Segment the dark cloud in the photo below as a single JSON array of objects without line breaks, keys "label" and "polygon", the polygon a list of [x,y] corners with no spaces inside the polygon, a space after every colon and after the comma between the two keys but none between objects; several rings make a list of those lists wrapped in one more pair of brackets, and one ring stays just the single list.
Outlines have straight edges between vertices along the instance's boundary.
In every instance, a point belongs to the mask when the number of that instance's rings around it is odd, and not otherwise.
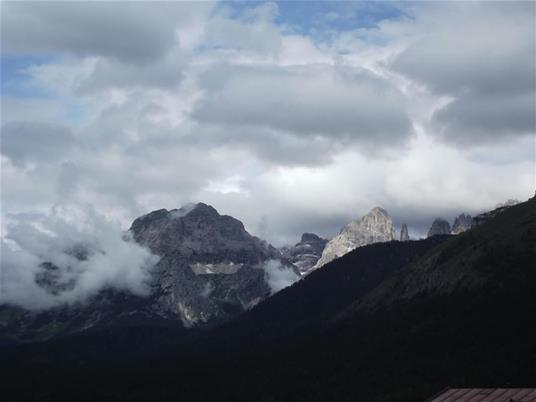
[{"label": "dark cloud", "polygon": [[443,138],[452,143],[457,143],[463,146],[472,145],[485,142],[501,141],[508,141],[514,136],[535,134],[536,128],[536,92],[529,91],[525,93],[513,94],[509,96],[480,96],[475,94],[462,96],[436,112],[434,116],[434,120],[438,126],[438,131]]},{"label": "dark cloud", "polygon": [[291,132],[278,130],[267,127],[225,126],[202,123],[193,126],[189,132],[181,137],[175,136],[173,140],[168,137],[169,144],[196,147],[207,149],[240,150],[253,156],[272,166],[317,166],[327,164],[331,162],[334,151],[342,146],[338,140],[318,136],[310,137],[299,136]]},{"label": "dark cloud", "polygon": [[74,2],[54,1],[29,1],[27,2],[7,2],[2,5],[2,43],[4,51],[19,53],[29,52],[68,53],[85,56],[86,55],[103,56],[138,63],[149,63],[165,55],[173,46],[177,39],[175,29],[180,24],[187,24],[189,19],[211,7],[210,3],[150,2],[104,2],[78,1]]},{"label": "dark cloud", "polygon": [[57,161],[66,155],[76,146],[76,142],[75,138],[69,129],[61,125],[38,122],[24,121],[13,121],[3,125],[0,140],[2,154],[8,157],[14,165],[23,166],[28,163],[51,162]]},{"label": "dark cloud", "polygon": [[144,65],[136,64],[110,59],[102,59],[98,60],[89,76],[80,82],[77,91],[79,94],[84,95],[98,91],[114,88],[120,88],[153,87],[170,90],[176,87],[180,82],[184,76],[183,71],[186,67],[188,62],[188,56],[178,49],[175,49],[162,58],[157,60],[150,64]]},{"label": "dark cloud", "polygon": [[533,134],[536,129],[535,119],[536,101],[536,61],[535,2],[486,2],[482,3],[447,3],[437,7],[425,7],[416,13],[417,24],[421,23],[427,30],[392,62],[391,67],[409,77],[423,83],[435,93],[452,97],[453,101],[434,115],[435,131],[442,134],[444,139],[451,142],[463,142],[467,145],[499,140],[504,136]]},{"label": "dark cloud", "polygon": [[304,68],[222,66],[209,71],[201,80],[207,91],[202,101],[198,102],[193,112],[193,117],[202,122],[232,126],[243,126],[255,129],[260,127],[284,131],[295,135],[313,138],[317,136],[325,137],[335,140],[348,139],[374,143],[379,146],[396,143],[408,138],[411,128],[411,123],[405,111],[405,101],[403,95],[385,80],[363,70],[342,70],[329,66],[315,66]]}]

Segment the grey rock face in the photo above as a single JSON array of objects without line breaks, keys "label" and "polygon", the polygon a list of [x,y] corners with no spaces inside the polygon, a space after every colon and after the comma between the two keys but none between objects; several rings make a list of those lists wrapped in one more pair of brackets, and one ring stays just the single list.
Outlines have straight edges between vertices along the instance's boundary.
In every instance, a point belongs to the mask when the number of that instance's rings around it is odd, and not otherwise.
[{"label": "grey rock face", "polygon": [[473,224],[473,220],[471,216],[469,215],[464,214],[460,214],[459,216],[455,218],[452,228],[451,233],[456,235],[461,233],[471,228]]},{"label": "grey rock face", "polygon": [[[190,264],[213,264],[212,273],[217,273],[228,263],[254,265],[272,258],[277,258],[279,254],[276,249],[265,242],[249,234],[240,221],[230,216],[221,215],[212,207],[202,203],[198,203],[186,215],[181,215],[181,210],[160,210],[152,212],[135,220],[130,229],[133,235],[134,240],[150,249],[153,253],[162,257],[172,254],[178,254],[187,259]],[[221,269],[216,266],[221,264]]]},{"label": "grey rock face", "polygon": [[282,251],[283,256],[298,268],[302,276],[307,274],[315,265],[321,256],[324,249],[327,243],[326,239],[321,238],[315,234],[311,233],[304,233],[301,238],[300,242],[290,247],[285,247]]},{"label": "grey rock face", "polygon": [[403,224],[401,228],[400,237],[400,241],[409,241],[410,239],[407,226],[406,224]]},{"label": "grey rock face", "polygon": [[358,247],[374,243],[391,241],[395,239],[395,233],[393,223],[387,211],[381,208],[376,207],[360,219],[349,223],[346,227],[341,230],[340,234],[327,243],[321,257],[314,268],[318,268],[335,259],[353,250]]},{"label": "grey rock face", "polygon": [[148,247],[151,251],[161,257],[154,274],[153,294],[157,295],[156,303],[162,313],[180,318],[186,327],[221,322],[249,308],[270,295],[270,289],[265,280],[264,268],[267,261],[281,258],[279,251],[265,242],[249,234],[239,220],[229,216],[221,215],[212,207],[202,203],[187,208],[169,211],[163,210],[156,211],[135,220],[130,230],[137,242]]},{"label": "grey rock face", "polygon": [[434,236],[435,235],[439,235],[450,234],[451,232],[450,224],[444,219],[440,218],[436,218],[433,223],[428,232],[428,237]]}]

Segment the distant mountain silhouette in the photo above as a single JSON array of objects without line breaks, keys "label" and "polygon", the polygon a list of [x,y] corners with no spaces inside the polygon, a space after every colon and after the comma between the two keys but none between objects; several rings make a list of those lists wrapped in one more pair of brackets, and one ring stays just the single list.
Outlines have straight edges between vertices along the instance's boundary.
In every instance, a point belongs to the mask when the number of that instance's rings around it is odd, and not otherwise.
[{"label": "distant mountain silhouette", "polygon": [[222,327],[181,333],[171,329],[121,328],[39,344],[4,349],[0,358],[0,374],[4,380],[3,395],[9,400],[214,401],[420,401],[448,386],[510,387],[532,385],[536,376],[536,263],[536,202],[535,198],[495,213],[478,225],[457,236],[434,236],[423,241],[389,242],[360,247],[270,298]]}]

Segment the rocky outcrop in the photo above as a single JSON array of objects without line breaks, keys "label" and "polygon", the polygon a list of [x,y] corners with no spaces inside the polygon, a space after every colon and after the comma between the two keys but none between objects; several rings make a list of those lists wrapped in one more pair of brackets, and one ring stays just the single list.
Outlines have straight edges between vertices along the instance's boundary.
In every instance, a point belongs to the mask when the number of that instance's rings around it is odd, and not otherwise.
[{"label": "rocky outcrop", "polygon": [[409,241],[410,239],[407,226],[406,224],[403,224],[401,228],[400,237],[400,241]]},{"label": "rocky outcrop", "polygon": [[281,250],[284,258],[285,258],[298,268],[302,276],[307,274],[313,268],[320,258],[327,243],[326,239],[321,238],[315,234],[311,233],[304,233],[301,238],[300,242],[290,247],[286,247]]},{"label": "rocky outcrop", "polygon": [[[221,215],[212,207],[201,202],[178,210],[160,210],[152,212],[135,220],[130,229],[135,240],[148,248],[155,254],[161,257],[154,274],[154,293],[157,298],[156,303],[161,313],[179,317],[186,327],[221,322],[251,307],[271,294],[271,290],[265,280],[267,262],[281,258],[279,251],[265,242],[249,234],[240,221],[230,216]],[[288,269],[296,270],[293,266],[286,263]]]},{"label": "rocky outcrop", "polygon": [[185,214],[182,209],[168,211],[164,209],[152,212],[135,220],[130,229],[133,235],[134,240],[150,249],[153,253],[162,257],[169,255],[179,255],[187,260],[190,265],[204,265],[214,273],[221,273],[229,263],[253,266],[269,259],[280,257],[278,251],[264,241],[249,234],[240,221],[230,216],[220,215],[213,207],[199,202],[193,207],[189,206]]},{"label": "rocky outcrop", "polygon": [[386,210],[376,207],[360,219],[352,222],[342,229],[340,234],[327,243],[321,257],[314,268],[318,268],[335,259],[353,250],[358,247],[374,243],[391,241],[395,239],[395,232],[392,220]]},{"label": "rocky outcrop", "polygon": [[441,235],[450,234],[451,232],[450,224],[445,219],[441,218],[436,218],[432,224],[428,232],[427,237],[430,237],[436,235]]},{"label": "rocky outcrop", "polygon": [[451,231],[451,233],[455,235],[464,232],[472,227],[473,223],[473,220],[471,216],[462,213],[457,217],[455,218]]}]

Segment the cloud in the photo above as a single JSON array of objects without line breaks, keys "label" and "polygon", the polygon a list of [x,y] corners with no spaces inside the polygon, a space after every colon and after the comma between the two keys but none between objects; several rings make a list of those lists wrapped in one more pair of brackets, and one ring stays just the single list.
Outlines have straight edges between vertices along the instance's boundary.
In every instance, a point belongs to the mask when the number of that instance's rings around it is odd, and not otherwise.
[{"label": "cloud", "polygon": [[143,65],[128,63],[111,59],[107,59],[99,58],[95,63],[92,72],[83,80],[79,84],[77,91],[82,95],[103,90],[107,90],[117,88],[134,88],[142,86],[169,89],[175,88],[183,78],[183,70],[187,64],[188,56],[179,50],[171,51],[164,57],[148,65]]},{"label": "cloud", "polygon": [[48,53],[43,57],[21,57],[21,72],[10,83],[37,91],[33,99],[31,91],[10,91],[11,98],[2,97],[2,125],[8,146],[2,146],[2,222],[7,222],[9,214],[38,212],[37,221],[57,202],[94,206],[99,215],[118,221],[124,230],[137,216],[159,208],[173,209],[191,200],[203,201],[243,221],[249,231],[277,245],[297,242],[302,232],[310,231],[331,238],[347,223],[379,204],[389,210],[397,226],[407,222],[412,235],[425,233],[436,214],[450,219],[461,212],[473,213],[510,198],[525,199],[534,193],[534,143],[531,137],[533,90],[533,3],[460,3],[434,2],[390,5],[374,4],[372,18],[367,5],[335,5],[333,18],[315,22],[333,6],[325,2],[312,8],[291,3],[274,5],[187,3],[73,3],[35,4],[10,2],[2,6],[2,48],[16,58],[22,53]]},{"label": "cloud", "polygon": [[450,143],[456,143],[462,146],[471,146],[475,144],[497,141],[511,141],[512,137],[527,136],[536,133],[536,94],[530,91],[523,93],[512,94],[508,96],[503,95],[493,96],[482,96],[478,94],[467,94],[458,98],[435,113],[434,118],[435,122],[438,126],[438,132],[440,136]]},{"label": "cloud", "polygon": [[62,125],[39,122],[25,121],[13,121],[2,126],[1,139],[1,152],[11,160],[14,165],[19,166],[23,166],[29,163],[33,163],[57,161],[76,146],[75,138],[68,128]]},{"label": "cloud", "polygon": [[83,302],[105,288],[111,288],[128,291],[140,296],[147,296],[151,290],[148,285],[151,269],[159,259],[128,238],[111,222],[105,219],[90,208],[82,209],[78,206],[58,205],[48,214],[19,214],[10,216],[6,235],[2,242],[2,292],[0,302],[14,304],[30,309],[44,309],[66,303]]},{"label": "cloud", "polygon": [[[415,19],[413,23],[404,22],[400,29],[411,30],[412,36],[408,47],[394,60],[392,65],[395,69],[424,82],[434,91],[456,95],[465,91],[469,88],[484,94],[524,92],[534,86],[534,31],[535,23],[533,17],[535,6],[532,2],[473,2],[469,4],[455,3],[443,3],[413,9]],[[493,32],[488,29],[492,24]]]},{"label": "cloud", "polygon": [[333,140],[348,139],[370,142],[378,146],[382,146],[397,143],[402,139],[407,139],[411,131],[411,124],[405,112],[405,102],[401,93],[389,83],[365,70],[355,69],[339,69],[332,66],[314,66],[303,68],[226,66],[219,66],[205,73],[202,81],[206,92],[204,97],[196,104],[192,114],[198,121],[231,126],[246,127],[250,129],[267,128],[313,139],[317,136],[328,137]]},{"label": "cloud", "polygon": [[211,20],[207,27],[204,37],[204,45],[209,48],[233,50],[238,50],[244,54],[255,54],[263,58],[267,56],[272,57],[276,55],[279,51],[281,46],[282,38],[279,27],[273,23],[278,11],[278,7],[276,3],[266,3],[253,7],[246,7],[242,11],[236,18],[229,18],[232,11],[228,9],[224,3],[219,12]]},{"label": "cloud", "polygon": [[472,2],[468,3],[445,3],[430,5],[415,9],[415,22],[402,24],[398,28],[402,31],[410,32],[411,39],[408,46],[391,63],[392,68],[408,77],[422,83],[437,95],[448,95],[453,99],[433,115],[434,130],[445,142],[462,143],[464,146],[507,139],[513,136],[525,136],[536,132],[536,77],[534,73],[536,66],[536,23],[534,19],[535,7],[534,2]]},{"label": "cloud", "polygon": [[264,267],[265,273],[265,279],[271,290],[272,294],[273,294],[291,285],[300,279],[300,277],[291,267],[287,267],[283,266],[279,260],[270,260],[265,263]]},{"label": "cloud", "polygon": [[33,1],[29,2],[10,2],[2,5],[2,42],[4,51],[15,53],[64,53],[82,56],[102,56],[135,63],[149,63],[162,57],[173,47],[177,40],[176,32],[177,26],[190,26],[192,22],[200,22],[199,16],[205,15],[213,7],[213,3],[181,3],[165,2],[154,4],[143,2],[48,2]]}]

